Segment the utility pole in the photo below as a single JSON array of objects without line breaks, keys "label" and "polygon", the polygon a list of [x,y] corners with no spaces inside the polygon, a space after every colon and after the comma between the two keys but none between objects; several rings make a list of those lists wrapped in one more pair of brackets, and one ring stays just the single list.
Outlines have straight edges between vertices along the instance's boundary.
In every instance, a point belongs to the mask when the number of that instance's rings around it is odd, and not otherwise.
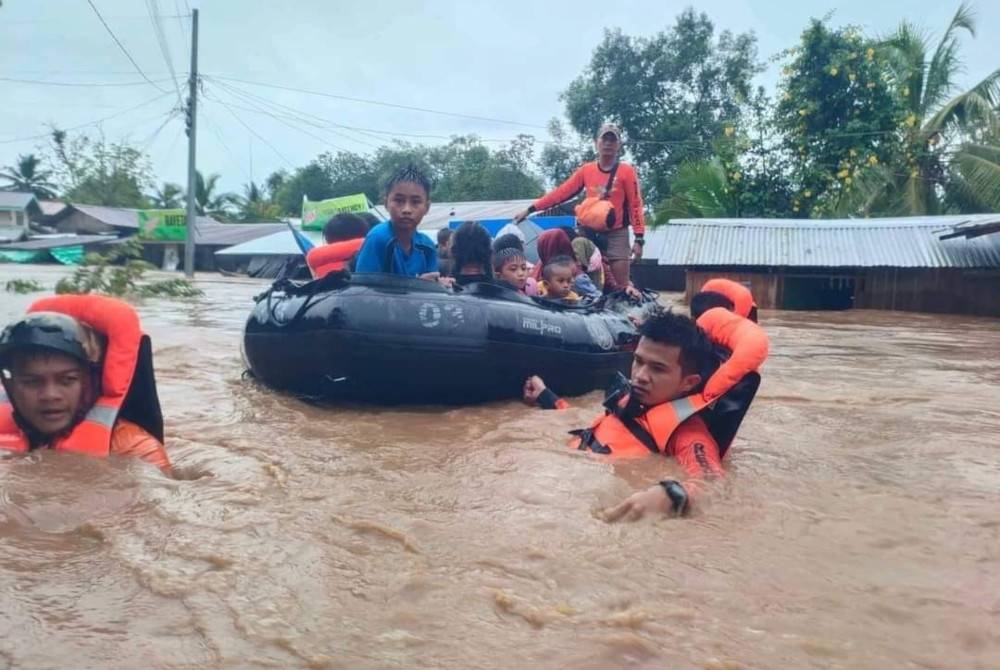
[{"label": "utility pole", "polygon": [[198,25],[199,9],[192,9],[191,68],[189,82],[189,95],[186,119],[189,142],[187,203],[186,220],[186,234],[184,254],[184,273],[189,278],[194,276],[196,214],[196,108],[198,77],[197,65],[198,61]]}]

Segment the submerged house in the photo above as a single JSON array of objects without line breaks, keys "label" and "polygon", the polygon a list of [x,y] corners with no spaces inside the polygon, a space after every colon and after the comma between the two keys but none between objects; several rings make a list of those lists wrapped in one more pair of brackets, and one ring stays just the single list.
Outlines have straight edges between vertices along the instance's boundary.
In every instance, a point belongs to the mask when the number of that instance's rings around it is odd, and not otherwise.
[{"label": "submerged house", "polygon": [[1000,229],[1000,215],[940,216],[837,220],[679,219],[648,233],[644,259],[655,259],[659,273],[684,272],[686,297],[690,298],[709,277],[727,277],[750,286],[761,308],[821,310],[859,308],[1000,316],[1000,235],[987,234]]},{"label": "submerged house", "polygon": [[10,243],[20,241],[30,235],[30,223],[40,218],[42,213],[39,203],[33,193],[22,192],[0,191],[0,243]]}]

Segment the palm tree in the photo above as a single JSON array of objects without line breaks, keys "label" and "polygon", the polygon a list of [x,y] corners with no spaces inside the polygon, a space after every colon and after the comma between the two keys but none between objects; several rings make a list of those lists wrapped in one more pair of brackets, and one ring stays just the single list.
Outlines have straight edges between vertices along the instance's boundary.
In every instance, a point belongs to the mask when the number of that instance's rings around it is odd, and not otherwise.
[{"label": "palm tree", "polygon": [[238,209],[238,220],[246,222],[269,221],[275,220],[280,214],[279,208],[265,197],[262,189],[255,183],[251,181],[244,185],[244,195],[236,197],[234,201]]},{"label": "palm tree", "polygon": [[11,183],[4,190],[24,192],[30,192],[40,199],[56,198],[56,186],[48,181],[53,173],[49,171],[39,170],[40,161],[34,154],[18,155],[17,166],[8,166],[5,171],[0,172],[0,179],[4,179]]},{"label": "palm tree", "polygon": [[996,143],[996,130],[1000,125],[997,109],[1000,102],[1000,67],[967,91],[954,95],[955,79],[961,68],[959,56],[959,33],[964,30],[975,37],[975,15],[969,6],[962,3],[936,47],[911,24],[904,22],[885,43],[892,57],[892,65],[908,115],[904,122],[904,157],[887,175],[891,178],[885,185],[890,207],[902,214],[933,214],[941,211],[941,194],[947,190],[950,199],[963,209],[980,209],[1000,200],[1000,147]]},{"label": "palm tree", "polygon": [[217,173],[210,174],[206,179],[200,171],[196,171],[195,195],[196,209],[199,215],[208,216],[222,220],[229,219],[231,212],[231,207],[235,204],[237,196],[231,193],[215,193],[217,184],[221,176]]},{"label": "palm tree", "polygon": [[729,218],[741,216],[737,194],[724,167],[718,157],[708,160],[694,161],[682,164],[670,186],[671,195],[655,208],[655,225],[663,224],[677,218]]},{"label": "palm tree", "polygon": [[160,209],[175,209],[182,208],[184,204],[182,187],[173,183],[166,182],[149,197],[154,207]]}]

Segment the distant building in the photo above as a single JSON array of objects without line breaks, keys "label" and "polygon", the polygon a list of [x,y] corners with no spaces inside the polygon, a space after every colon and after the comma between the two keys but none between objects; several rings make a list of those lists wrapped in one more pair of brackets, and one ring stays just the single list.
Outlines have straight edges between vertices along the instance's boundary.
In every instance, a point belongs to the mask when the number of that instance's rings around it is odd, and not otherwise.
[{"label": "distant building", "polygon": [[710,277],[724,276],[749,285],[762,308],[815,310],[859,308],[1000,316],[1000,235],[986,234],[1000,229],[1000,215],[979,215],[836,220],[687,219],[674,221],[649,232],[643,258],[656,260],[658,272],[684,272],[688,299]]},{"label": "distant building", "polygon": [[30,233],[30,223],[41,217],[41,209],[35,196],[31,193],[4,191],[0,191],[0,243],[6,243],[17,242],[27,237]]},{"label": "distant building", "polygon": [[[83,243],[94,244],[95,236],[105,236],[113,238],[131,237],[139,232],[139,210],[133,209],[81,204],[66,204],[47,200],[38,214],[44,224],[65,235],[78,235]],[[195,242],[195,268],[201,271],[211,271],[216,269],[214,252],[227,247],[249,241],[284,229],[284,225],[275,223],[249,224],[222,223],[210,217],[200,216],[196,219]],[[154,240],[143,240],[143,258],[159,267],[174,269],[183,258],[183,243]],[[74,244],[72,236],[45,243],[47,249],[56,245],[67,246]]]}]

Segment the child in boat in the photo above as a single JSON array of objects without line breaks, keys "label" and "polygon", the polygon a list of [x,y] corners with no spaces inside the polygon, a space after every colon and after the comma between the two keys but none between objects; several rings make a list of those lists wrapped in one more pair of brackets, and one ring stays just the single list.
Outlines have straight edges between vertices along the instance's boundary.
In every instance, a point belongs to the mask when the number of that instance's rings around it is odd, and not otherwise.
[{"label": "child in boat", "polygon": [[398,169],[388,181],[385,190],[385,205],[391,221],[381,223],[372,228],[358,254],[356,264],[356,273],[387,273],[436,281],[440,278],[437,249],[433,240],[416,229],[429,210],[431,184],[425,174],[415,166],[409,165]]},{"label": "child in boat", "polygon": [[313,277],[319,279],[333,272],[343,272],[352,268],[354,259],[361,248],[369,229],[367,221],[356,214],[343,212],[335,215],[324,225],[323,234],[326,245],[314,247],[307,253],[306,260]]},{"label": "child in boat", "polygon": [[462,286],[475,282],[488,281],[492,279],[491,264],[491,239],[488,231],[475,221],[467,221],[462,223],[451,237],[450,249],[453,262],[453,274],[456,284]]},{"label": "child in boat", "polygon": [[577,266],[575,259],[568,256],[555,256],[544,267],[542,273],[543,280],[539,284],[539,296],[551,300],[560,301],[566,304],[575,304],[580,300],[580,296],[573,290],[574,276]]},{"label": "child in boat", "polygon": [[492,264],[495,276],[500,280],[508,284],[518,291],[527,295],[538,295],[537,284],[534,279],[530,278],[522,242],[515,234],[507,234],[498,237],[493,244]]}]

